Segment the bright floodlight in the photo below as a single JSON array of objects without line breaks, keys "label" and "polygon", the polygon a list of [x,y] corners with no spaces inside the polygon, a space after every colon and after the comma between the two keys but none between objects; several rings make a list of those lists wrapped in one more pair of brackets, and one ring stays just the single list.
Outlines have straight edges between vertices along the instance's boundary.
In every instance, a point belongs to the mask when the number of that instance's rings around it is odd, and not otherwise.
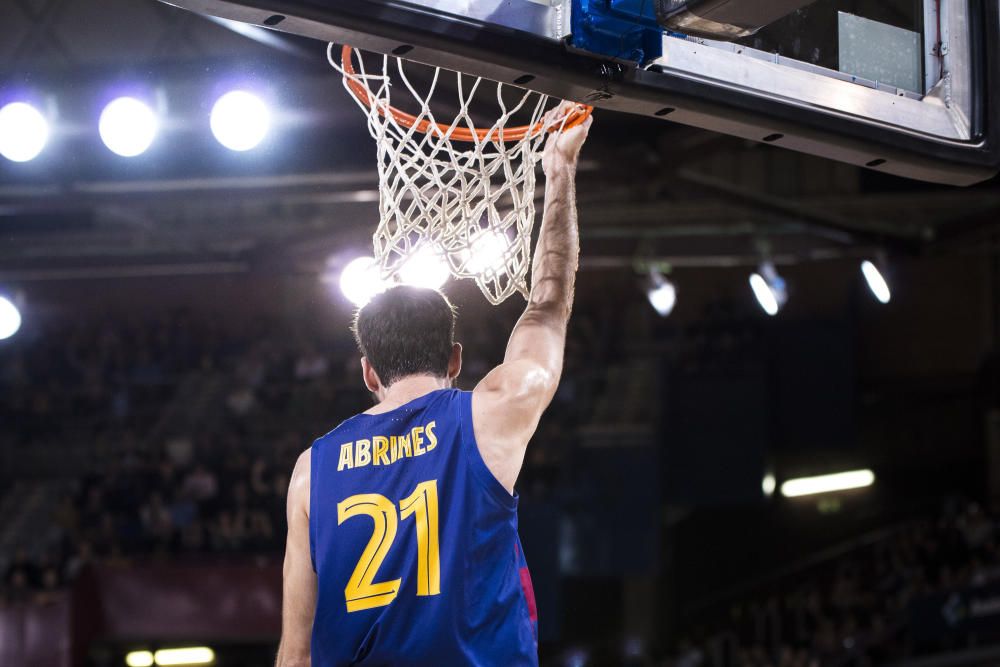
[{"label": "bright floodlight", "polygon": [[794,497],[867,487],[873,485],[875,478],[874,473],[868,469],[857,470],[812,477],[792,479],[785,482],[781,485],[781,494],[786,497]]},{"label": "bright floodlight", "polygon": [[402,282],[408,285],[433,289],[438,289],[445,283],[450,274],[449,266],[442,252],[435,245],[425,244],[416,250],[400,269],[399,276]]},{"label": "bright floodlight", "polygon": [[752,274],[749,280],[752,289],[763,310],[770,316],[774,316],[783,307],[787,300],[787,290],[785,281],[778,273],[773,263],[769,261],[765,261],[760,265],[759,272]]},{"label": "bright floodlight", "polygon": [[211,648],[205,647],[189,647],[187,648],[178,648],[157,650],[154,655],[155,665],[164,666],[187,665],[205,665],[214,662],[215,658],[214,652]]},{"label": "bright floodlight", "polygon": [[765,496],[770,497],[772,496],[776,488],[776,479],[774,475],[769,473],[764,476],[762,483],[762,490]]},{"label": "bright floodlight", "polygon": [[152,667],[154,664],[154,657],[152,652],[145,650],[140,651],[133,651],[126,654],[125,662],[128,667]]},{"label": "bright floodlight", "polygon": [[654,309],[660,316],[665,317],[669,316],[673,309],[676,303],[676,286],[656,270],[650,274],[650,284],[647,294],[647,298]]},{"label": "bright floodlight", "polygon": [[49,134],[48,122],[39,110],[26,103],[15,102],[6,105],[0,111],[0,153],[9,160],[16,162],[24,162],[32,160],[40,154],[47,142]]},{"label": "bright floodlight", "polygon": [[224,146],[234,151],[247,151],[257,146],[267,135],[270,125],[270,112],[266,104],[257,96],[246,91],[236,90],[227,93],[218,99],[211,112],[210,125],[215,138]]},{"label": "bright floodlight", "polygon": [[339,283],[342,292],[346,298],[358,307],[365,305],[377,294],[385,290],[387,286],[386,282],[382,280],[379,267],[375,259],[371,257],[358,257],[347,264],[341,272]]},{"label": "bright floodlight", "polygon": [[762,276],[757,273],[750,275],[750,284],[755,296],[762,308],[767,314],[772,316],[776,315],[779,310],[779,305],[776,296]]},{"label": "bright floodlight", "polygon": [[17,308],[11,301],[4,297],[0,296],[0,341],[12,337],[20,329],[22,322],[21,316]]},{"label": "bright floodlight", "polygon": [[888,304],[891,298],[891,293],[887,282],[879,270],[872,262],[866,260],[861,263],[861,269],[864,276],[870,289],[877,300],[884,304]]},{"label": "bright floodlight", "polygon": [[148,105],[134,98],[122,97],[110,102],[102,112],[99,122],[99,133],[106,146],[113,152],[124,157],[133,157],[141,154],[149,148],[156,136],[159,124],[156,115]]},{"label": "bright floodlight", "polygon": [[510,245],[509,239],[502,233],[492,230],[485,230],[471,241],[469,258],[466,264],[466,269],[476,274],[489,273],[498,273],[504,268],[506,255]]}]

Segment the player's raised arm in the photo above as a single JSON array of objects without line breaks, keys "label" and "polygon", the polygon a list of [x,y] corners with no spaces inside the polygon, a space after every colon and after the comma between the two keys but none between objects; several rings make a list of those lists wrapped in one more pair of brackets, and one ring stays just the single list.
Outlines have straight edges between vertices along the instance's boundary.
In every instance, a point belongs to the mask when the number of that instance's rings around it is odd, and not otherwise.
[{"label": "player's raised arm", "polygon": [[309,538],[309,513],[311,455],[309,449],[298,458],[289,486],[287,505],[288,532],[283,572],[282,633],[275,667],[311,667],[311,635],[315,610],[317,589],[316,575],[312,568]]},{"label": "player's raised arm", "polygon": [[508,343],[503,363],[486,376],[473,393],[473,415],[475,435],[483,458],[494,476],[511,492],[521,468],[526,446],[557,388],[562,369],[567,326],[572,307],[579,252],[579,238],[575,197],[575,179],[578,157],[592,121],[589,117],[582,125],[550,136],[543,155],[543,166],[546,178],[544,213],[532,265],[531,288],[526,309],[515,326]]}]

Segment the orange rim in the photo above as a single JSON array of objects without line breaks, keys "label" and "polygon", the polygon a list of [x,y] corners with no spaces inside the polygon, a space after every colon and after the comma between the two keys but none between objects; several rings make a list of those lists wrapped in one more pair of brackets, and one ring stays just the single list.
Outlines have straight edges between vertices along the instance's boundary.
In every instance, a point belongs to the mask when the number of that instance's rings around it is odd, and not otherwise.
[{"label": "orange rim", "polygon": [[[443,136],[448,135],[451,140],[467,142],[484,141],[494,141],[494,130],[472,130],[462,127],[451,128],[448,124],[434,123],[426,119],[420,119],[390,105],[388,110],[397,123],[405,127],[424,133],[435,131]],[[344,79],[353,94],[362,104],[370,109],[372,105],[368,89],[354,78],[356,74],[352,63],[353,46],[343,45],[341,65],[345,75]],[[518,141],[544,131],[544,124],[540,122],[533,125],[527,125],[505,128],[499,131],[498,141]],[[582,123],[592,114],[593,106],[579,104],[568,116],[562,129],[569,129]],[[379,107],[378,112],[384,116],[386,111]],[[554,126],[548,131],[554,131],[558,126]]]}]

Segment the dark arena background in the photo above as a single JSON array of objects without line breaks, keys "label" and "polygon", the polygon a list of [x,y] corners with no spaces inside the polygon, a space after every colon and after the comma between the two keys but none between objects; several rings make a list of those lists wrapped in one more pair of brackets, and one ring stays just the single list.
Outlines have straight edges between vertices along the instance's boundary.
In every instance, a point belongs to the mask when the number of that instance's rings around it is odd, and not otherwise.
[{"label": "dark arena background", "polygon": [[[657,119],[598,110],[578,173],[581,267],[562,383],[531,444],[518,483],[520,529],[537,596],[542,666],[773,667],[976,666],[1000,662],[1000,179],[964,188],[924,183]],[[288,479],[297,455],[342,420],[371,405],[349,328],[359,285],[345,266],[371,253],[379,196],[374,143],[319,41],[214,20],[151,0],[5,0],[0,5],[0,105],[20,104],[0,117],[0,529],[0,667],[132,667],[175,664],[261,667],[273,664],[280,629],[281,572]],[[519,295],[493,308],[471,282],[448,280],[441,289],[457,304],[466,362],[458,385],[467,390],[502,359],[508,333],[525,304]],[[237,101],[212,134],[215,101],[233,89],[256,97]]]}]

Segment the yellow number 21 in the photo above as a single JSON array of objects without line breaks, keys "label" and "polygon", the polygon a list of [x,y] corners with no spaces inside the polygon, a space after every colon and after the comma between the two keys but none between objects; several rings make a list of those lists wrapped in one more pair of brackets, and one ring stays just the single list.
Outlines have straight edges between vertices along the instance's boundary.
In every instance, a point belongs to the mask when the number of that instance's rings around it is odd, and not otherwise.
[{"label": "yellow number 21", "polygon": [[[398,523],[395,504],[380,494],[357,494],[338,503],[338,525],[350,518],[363,515],[371,516],[375,525],[372,535],[345,587],[347,611],[352,612],[384,606],[392,602],[397,595],[401,579],[379,582],[373,582],[396,536]],[[437,480],[419,483],[413,493],[400,502],[400,518],[404,520],[411,516],[415,517],[418,555],[417,580],[417,596],[439,595],[440,591],[440,573]]]}]

